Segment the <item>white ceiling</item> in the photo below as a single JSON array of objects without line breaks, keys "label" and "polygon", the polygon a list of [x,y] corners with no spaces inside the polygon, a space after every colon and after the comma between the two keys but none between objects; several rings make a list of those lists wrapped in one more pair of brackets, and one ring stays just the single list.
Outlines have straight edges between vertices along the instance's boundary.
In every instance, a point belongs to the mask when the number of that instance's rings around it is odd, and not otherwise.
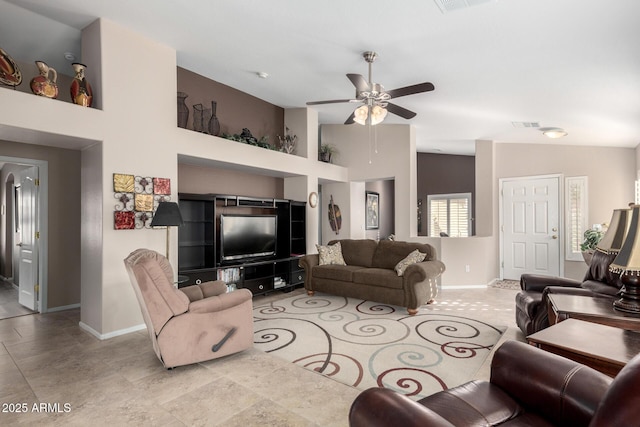
[{"label": "white ceiling", "polygon": [[[367,77],[367,65],[360,54],[369,49],[380,54],[373,66],[373,80],[389,89],[429,81],[436,86],[433,92],[397,98],[393,102],[419,113],[410,123],[415,126],[419,151],[472,155],[476,138],[518,143],[541,143],[635,147],[640,141],[640,0],[499,0],[443,14],[433,0],[349,0],[302,1],[298,0],[193,0],[186,2],[162,0],[55,0],[0,0],[0,46],[16,59],[28,61],[42,59],[54,66],[71,68],[62,55],[69,50],[79,56],[79,30],[98,17],[107,18],[176,49],[178,65],[282,107],[304,107],[307,101],[353,97],[354,88],[344,74],[357,73]],[[343,123],[354,108],[353,103],[318,106],[321,123]],[[549,140],[534,128],[514,128],[512,121],[534,121],[543,126],[563,127],[570,135],[560,140]],[[408,123],[402,118],[388,116],[386,123]],[[267,79],[258,78],[258,71],[270,74]],[[29,10],[51,19],[36,17]]]}]

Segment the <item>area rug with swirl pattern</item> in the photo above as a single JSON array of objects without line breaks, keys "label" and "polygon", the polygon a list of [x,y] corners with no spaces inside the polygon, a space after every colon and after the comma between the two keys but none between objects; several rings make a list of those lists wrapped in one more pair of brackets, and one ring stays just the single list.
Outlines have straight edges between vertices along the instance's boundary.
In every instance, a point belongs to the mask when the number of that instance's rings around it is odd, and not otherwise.
[{"label": "area rug with swirl pattern", "polygon": [[313,296],[300,295],[254,307],[254,344],[256,348],[361,390],[377,386],[393,389],[414,399],[421,398],[472,379],[506,328],[492,325],[456,314],[443,313],[421,309],[416,316],[407,315],[406,308],[357,299],[321,294]]}]

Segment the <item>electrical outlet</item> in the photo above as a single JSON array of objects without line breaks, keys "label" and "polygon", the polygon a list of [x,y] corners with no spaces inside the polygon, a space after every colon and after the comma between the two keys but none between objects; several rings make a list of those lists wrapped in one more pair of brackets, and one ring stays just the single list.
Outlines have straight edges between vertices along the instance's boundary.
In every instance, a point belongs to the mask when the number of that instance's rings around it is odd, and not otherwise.
[{"label": "electrical outlet", "polygon": [[465,265],[465,272],[468,273],[470,272],[470,265],[466,264],[468,265]]}]

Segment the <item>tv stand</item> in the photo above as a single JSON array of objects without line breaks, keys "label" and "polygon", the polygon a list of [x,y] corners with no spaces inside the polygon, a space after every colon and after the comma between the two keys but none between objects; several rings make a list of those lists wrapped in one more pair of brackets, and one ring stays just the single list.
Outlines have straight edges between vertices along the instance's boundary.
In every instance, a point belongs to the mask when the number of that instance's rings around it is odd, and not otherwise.
[{"label": "tv stand", "polygon": [[[179,287],[215,280],[224,280],[230,289],[247,288],[255,295],[263,294],[276,290],[289,291],[304,283],[304,272],[297,262],[306,252],[306,202],[287,200],[224,195],[208,195],[179,193],[179,205],[185,224],[178,229],[179,237],[178,273],[188,278]],[[222,213],[258,215],[277,214],[277,234],[276,255],[267,259],[228,261],[222,262],[220,258],[220,217]]]}]

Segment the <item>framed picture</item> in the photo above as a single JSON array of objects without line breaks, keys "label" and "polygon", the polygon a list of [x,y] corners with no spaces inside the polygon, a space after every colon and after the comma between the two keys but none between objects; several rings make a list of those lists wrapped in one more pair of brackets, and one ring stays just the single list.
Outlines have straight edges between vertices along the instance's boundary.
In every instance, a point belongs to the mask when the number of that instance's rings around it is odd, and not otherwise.
[{"label": "framed picture", "polygon": [[366,191],[366,205],[365,209],[366,213],[365,224],[365,229],[379,229],[379,193],[375,192]]}]

